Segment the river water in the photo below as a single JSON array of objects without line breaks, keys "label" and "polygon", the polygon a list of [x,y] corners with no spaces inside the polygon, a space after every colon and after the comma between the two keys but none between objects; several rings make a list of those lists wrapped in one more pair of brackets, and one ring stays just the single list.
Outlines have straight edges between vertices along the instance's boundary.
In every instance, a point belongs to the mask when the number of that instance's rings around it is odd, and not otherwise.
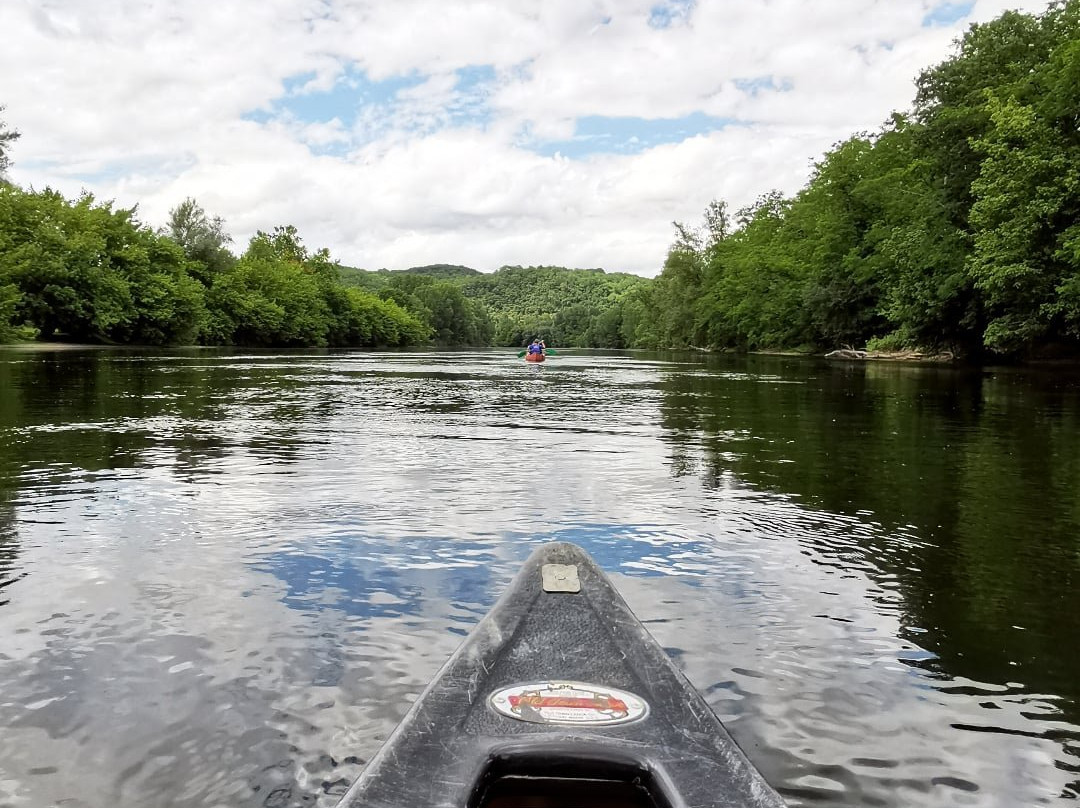
[{"label": "river water", "polygon": [[1022,806],[1075,804],[1080,792],[1080,380],[1062,371],[969,370],[787,358],[566,352],[541,366],[527,366],[508,351],[259,355],[206,352],[42,351],[0,350],[0,806],[332,806],[459,642],[490,606],[535,545],[552,539],[586,547],[756,764],[793,806]]}]

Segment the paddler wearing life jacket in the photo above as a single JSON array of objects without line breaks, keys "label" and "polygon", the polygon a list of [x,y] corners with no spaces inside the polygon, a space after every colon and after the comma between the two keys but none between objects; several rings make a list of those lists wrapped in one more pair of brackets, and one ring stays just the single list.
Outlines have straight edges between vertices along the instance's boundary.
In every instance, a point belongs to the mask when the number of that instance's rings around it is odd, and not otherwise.
[{"label": "paddler wearing life jacket", "polygon": [[530,355],[541,354],[545,354],[546,346],[542,339],[536,338],[528,347],[527,351]]}]

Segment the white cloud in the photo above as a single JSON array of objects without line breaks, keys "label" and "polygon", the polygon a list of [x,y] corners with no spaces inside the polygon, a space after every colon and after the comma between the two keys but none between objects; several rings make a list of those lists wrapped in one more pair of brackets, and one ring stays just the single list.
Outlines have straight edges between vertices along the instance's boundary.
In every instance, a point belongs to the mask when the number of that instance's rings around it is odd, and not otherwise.
[{"label": "white cloud", "polygon": [[[255,230],[294,223],[311,247],[326,246],[344,263],[374,268],[448,261],[490,270],[504,264],[547,263],[654,274],[671,240],[670,220],[697,220],[706,203],[717,195],[740,207],[772,187],[792,193],[807,179],[810,162],[841,137],[877,127],[892,110],[908,107],[918,71],[949,56],[952,42],[971,20],[988,20],[1009,6],[1041,12],[1046,0],[978,0],[968,18],[951,26],[923,27],[923,19],[938,3],[927,0],[834,0],[828,4],[791,0],[699,1],[663,29],[649,25],[654,0],[530,0],[513,4],[489,2],[335,0],[162,3],[125,0],[91,6],[71,0],[12,0],[0,9],[5,45],[0,54],[5,121],[24,133],[13,152],[15,181],[77,193],[81,186],[126,205],[139,203],[144,221],[163,223],[170,208],[189,195],[223,218],[241,246]],[[580,118],[677,119],[692,115],[732,120],[738,124],[633,153],[569,157],[530,149],[546,141],[570,141]],[[391,100],[333,91],[348,90],[356,75],[368,82],[409,79]],[[324,98],[338,104],[331,110],[290,114],[291,101]],[[491,78],[462,86],[455,70],[485,65]],[[652,143],[640,132],[628,132],[602,141]],[[786,91],[760,89],[768,81]]]}]

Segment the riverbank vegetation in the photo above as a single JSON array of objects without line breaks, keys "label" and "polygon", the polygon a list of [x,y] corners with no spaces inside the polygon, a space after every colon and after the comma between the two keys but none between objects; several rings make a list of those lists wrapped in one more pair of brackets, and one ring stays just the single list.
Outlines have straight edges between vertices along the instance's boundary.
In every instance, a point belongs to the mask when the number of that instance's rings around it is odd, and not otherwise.
[{"label": "riverbank vegetation", "polygon": [[38,338],[100,343],[153,345],[192,344],[280,347],[413,344],[429,337],[425,323],[393,301],[339,284],[335,265],[324,249],[311,253],[291,226],[255,234],[239,258],[228,251],[221,220],[211,219],[190,199],[173,211],[168,228],[159,233],[138,221],[133,210],[118,209],[87,194],[70,201],[53,191],[34,192],[0,185],[0,310],[9,336],[30,332]]},{"label": "riverbank vegetation", "polygon": [[[553,345],[595,347],[699,347],[741,350],[920,350],[972,358],[1080,354],[1080,0],[1066,0],[1037,15],[1008,12],[991,22],[971,27],[950,59],[920,74],[912,110],[894,114],[879,131],[852,136],[824,155],[804,188],[790,198],[774,190],[739,211],[718,200],[709,205],[700,228],[676,223],[676,239],[657,278],[554,267],[506,267],[488,275],[454,264],[370,272],[338,265],[325,250],[308,251],[292,226],[257,233],[239,256],[232,254],[224,223],[188,199],[174,209],[167,226],[157,231],[88,193],[71,201],[52,191],[26,191],[0,181],[0,340],[26,335],[103,342],[153,344],[195,343],[264,346],[518,345],[539,334]],[[0,125],[0,175],[17,133]]]},{"label": "riverbank vegetation", "polygon": [[971,26],[954,57],[920,74],[912,113],[894,115],[880,131],[841,142],[818,163],[806,187],[790,199],[773,192],[735,213],[720,201],[709,207],[702,228],[678,227],[678,238],[649,294],[649,314],[635,329],[632,344],[756,349],[804,346],[820,349],[854,346],[882,349],[917,348],[966,356],[1024,357],[1055,352],[1079,353],[1080,335],[1080,1],[1054,3],[1041,17],[1010,12],[987,24]]}]

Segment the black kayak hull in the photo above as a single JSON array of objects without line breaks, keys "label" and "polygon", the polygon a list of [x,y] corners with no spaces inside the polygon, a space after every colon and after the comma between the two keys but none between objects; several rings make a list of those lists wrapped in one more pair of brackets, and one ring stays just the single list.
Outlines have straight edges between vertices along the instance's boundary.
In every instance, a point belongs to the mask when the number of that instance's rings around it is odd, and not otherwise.
[{"label": "black kayak hull", "polygon": [[748,760],[702,698],[669,659],[586,552],[571,543],[551,543],[536,550],[498,602],[453,655],[343,798],[340,808],[498,808],[502,806],[654,806],[658,808],[782,808],[783,801]]}]

